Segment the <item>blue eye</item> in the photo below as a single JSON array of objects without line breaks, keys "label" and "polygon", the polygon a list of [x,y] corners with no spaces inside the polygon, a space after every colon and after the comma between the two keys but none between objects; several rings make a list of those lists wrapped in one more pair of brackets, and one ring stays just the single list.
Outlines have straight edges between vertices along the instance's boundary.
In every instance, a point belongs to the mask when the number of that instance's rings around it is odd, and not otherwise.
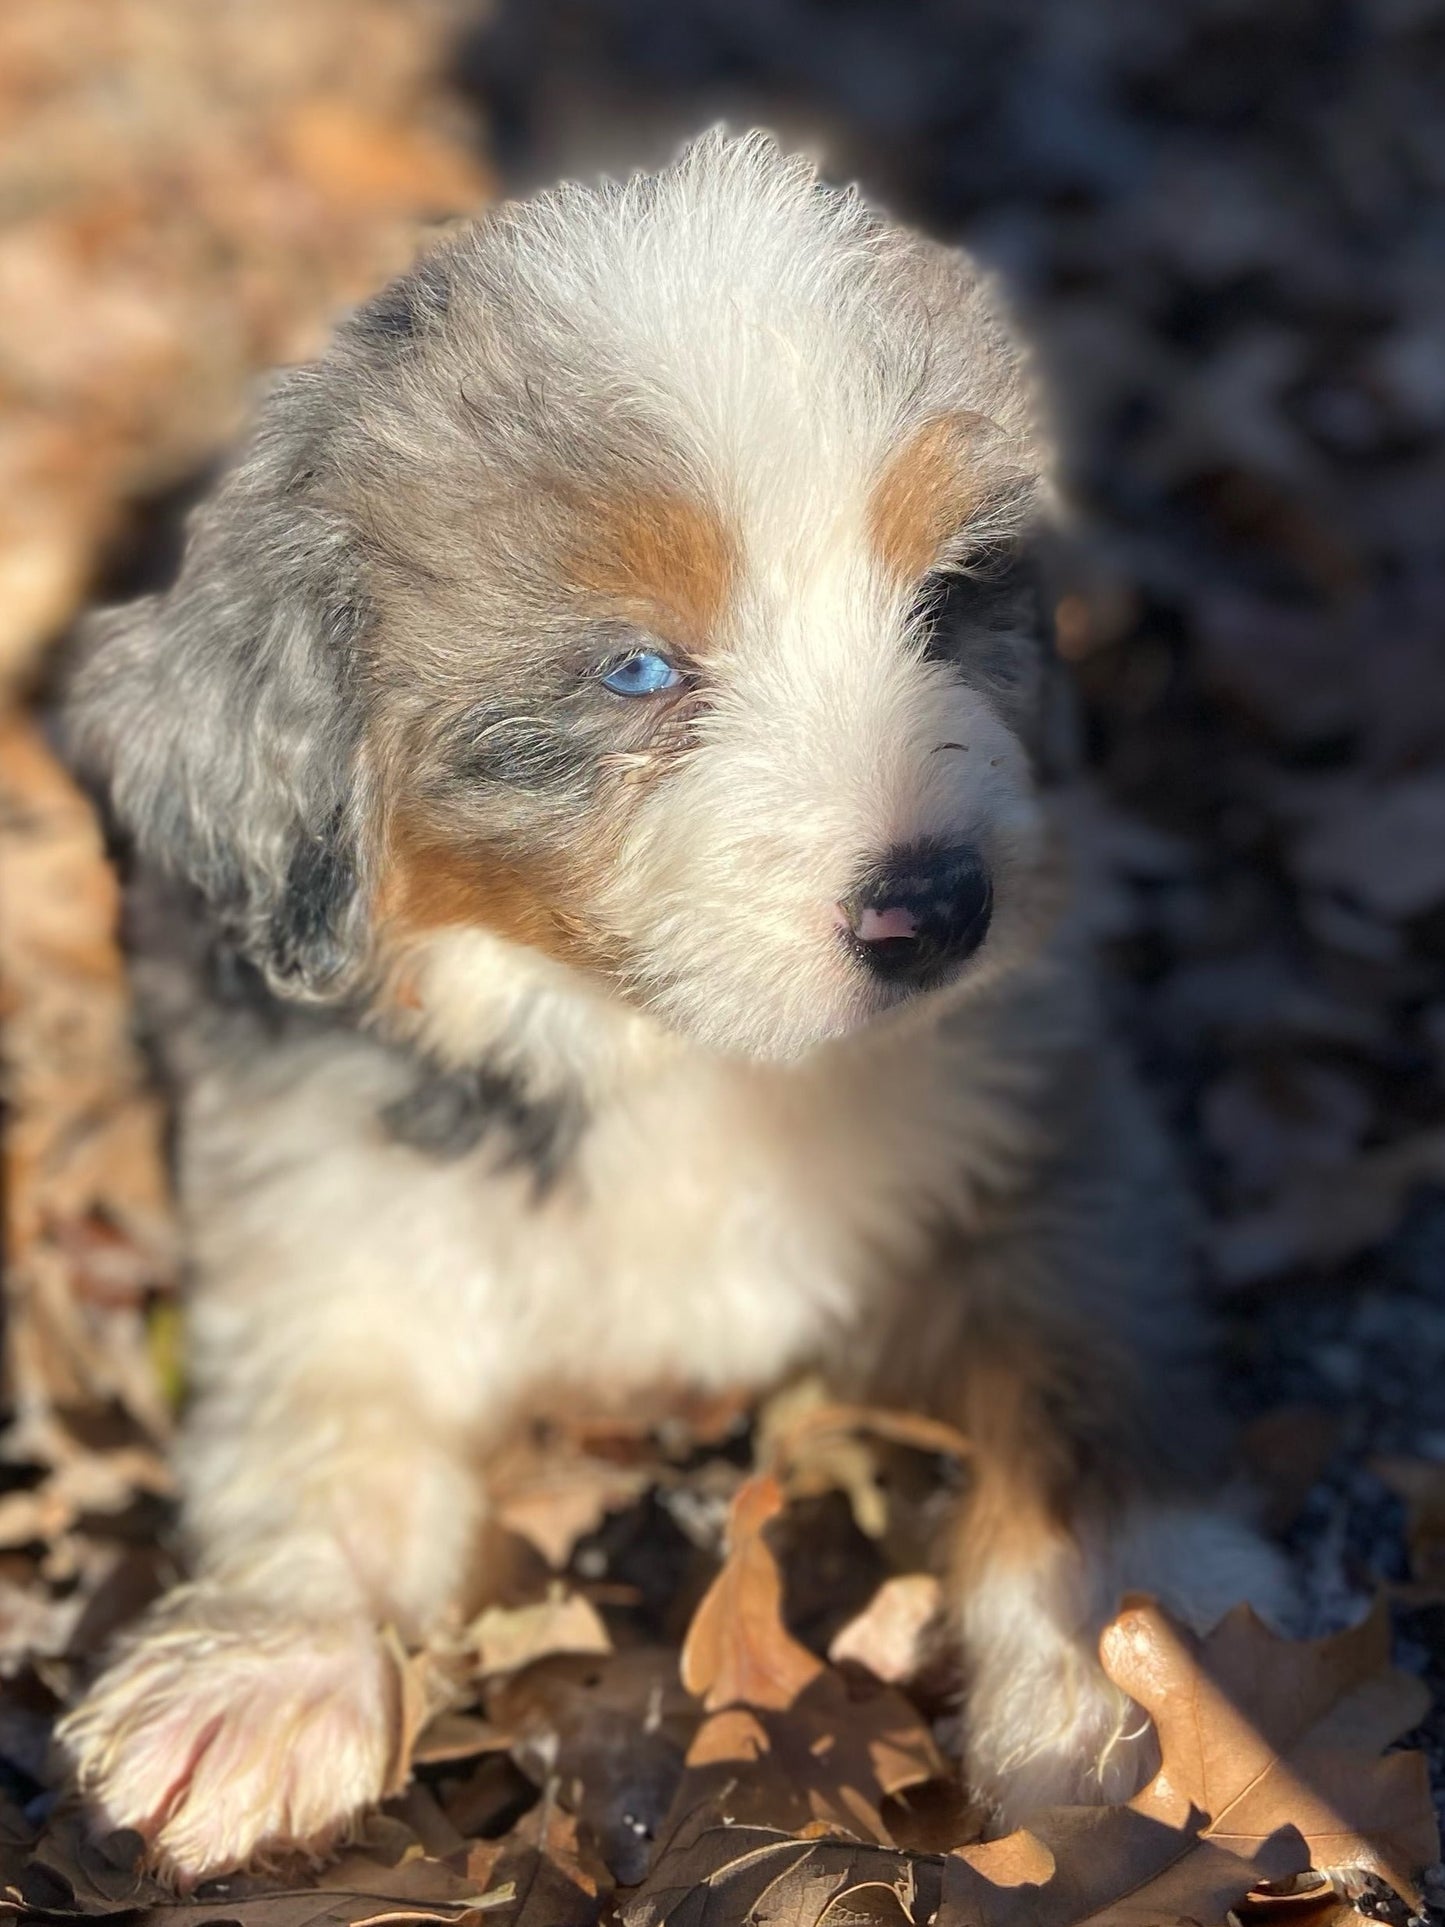
[{"label": "blue eye", "polygon": [[637,652],[616,663],[602,679],[603,686],[613,692],[626,697],[644,697],[660,693],[682,682],[681,673],[666,657],[655,651],[646,650]]}]

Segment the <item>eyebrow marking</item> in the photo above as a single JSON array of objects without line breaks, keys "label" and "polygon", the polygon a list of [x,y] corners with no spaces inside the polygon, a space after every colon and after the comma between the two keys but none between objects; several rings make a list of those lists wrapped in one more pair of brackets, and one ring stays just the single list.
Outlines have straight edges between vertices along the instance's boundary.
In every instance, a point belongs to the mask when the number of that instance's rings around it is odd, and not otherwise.
[{"label": "eyebrow marking", "polygon": [[591,502],[578,508],[585,532],[563,565],[573,581],[587,592],[607,599],[646,629],[674,629],[696,648],[715,630],[735,583],[738,565],[737,543],[719,515],[689,497],[659,490],[639,490]]},{"label": "eyebrow marking", "polygon": [[926,420],[891,458],[871,489],[866,511],[869,540],[885,569],[900,580],[914,582],[937,563],[946,542],[981,503],[984,493],[966,461],[969,446],[989,424],[977,413],[959,411]]}]

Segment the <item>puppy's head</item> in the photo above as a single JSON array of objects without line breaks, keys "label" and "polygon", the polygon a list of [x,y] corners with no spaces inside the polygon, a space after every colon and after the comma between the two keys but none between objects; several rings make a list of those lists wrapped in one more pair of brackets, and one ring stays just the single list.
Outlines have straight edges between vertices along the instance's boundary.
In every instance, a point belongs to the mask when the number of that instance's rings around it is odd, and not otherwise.
[{"label": "puppy's head", "polygon": [[195,524],[180,581],[167,597],[103,618],[74,702],[80,742],[144,849],[190,879],[276,988],[291,994],[417,996],[432,961],[481,985],[505,975],[601,989],[718,1048],[785,1058],[931,993],[964,996],[1023,952],[1036,921],[1045,862],[1031,751],[1042,650],[1026,545],[1041,474],[1018,358],[969,262],[884,223],[763,141],[706,137],[664,174],[601,191],[570,188],[497,214],[452,241],[354,318],[322,362],[277,384],[248,453]]}]

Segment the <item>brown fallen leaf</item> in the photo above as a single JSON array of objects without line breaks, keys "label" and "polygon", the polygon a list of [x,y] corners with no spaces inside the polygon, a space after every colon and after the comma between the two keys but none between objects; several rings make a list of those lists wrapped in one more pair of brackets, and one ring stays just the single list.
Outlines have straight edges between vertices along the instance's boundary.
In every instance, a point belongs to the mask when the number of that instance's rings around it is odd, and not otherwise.
[{"label": "brown fallen leaf", "polygon": [[1257,1876],[1248,1864],[1200,1834],[1197,1818],[1186,1831],[1152,1818],[1130,1807],[1056,1809],[1039,1816],[1030,1831],[948,1855],[936,1927],[1162,1927],[1162,1923],[1189,1922],[1189,1927],[1224,1927],[1230,1906],[1251,1889]]},{"label": "brown fallen leaf", "polygon": [[744,1922],[769,1927],[853,1927],[859,1918],[846,1910],[845,1897],[863,1891],[894,1906],[894,1913],[863,1913],[862,1920],[900,1921],[923,1927],[935,1920],[942,1889],[942,1857],[909,1855],[850,1838],[800,1838],[774,1827],[733,1822],[705,1809],[691,1816],[669,1842],[646,1884],[630,1897],[618,1915],[620,1927],[728,1927]]},{"label": "brown fallen leaf", "polygon": [[1156,1721],[1163,1763],[1153,1781],[1125,1807],[1057,1810],[1039,1816],[1027,1830],[949,1855],[938,1927],[1144,1927],[1183,1918],[1204,1927],[1223,1927],[1230,1908],[1265,1881],[1283,1881],[1312,1869],[1360,1868],[1415,1901],[1415,1879],[1440,1850],[1423,1757],[1414,1754],[1377,1755],[1419,1719],[1429,1698],[1420,1682],[1389,1667],[1388,1623],[1382,1605],[1358,1628],[1320,1641],[1291,1642],[1269,1631],[1248,1608],[1235,1609],[1203,1643],[1191,1638],[1150,1601],[1133,1600],[1105,1630],[1100,1650],[1107,1673]]},{"label": "brown fallen leaf", "polygon": [[777,1563],[763,1536],[765,1526],[782,1512],[785,1498],[775,1477],[765,1473],[749,1479],[737,1492],[729,1517],[727,1556],[723,1567],[693,1617],[679,1662],[683,1683],[711,1711],[740,1704],[757,1709],[785,1709],[823,1670],[820,1662],[784,1632],[782,1617],[782,1580]]},{"label": "brown fallen leaf", "polygon": [[1270,1883],[1254,1890],[1235,1906],[1233,1912],[1242,1927],[1346,1927],[1359,1922],[1361,1915],[1344,1891],[1345,1882],[1327,1875],[1310,1873],[1282,1883]]},{"label": "brown fallen leaf", "polygon": [[1345,1429],[1342,1414],[1325,1406],[1297,1403],[1274,1408],[1244,1427],[1240,1439],[1241,1454],[1253,1487],[1263,1500],[1263,1523],[1271,1532],[1282,1532],[1293,1523],[1341,1441]]},{"label": "brown fallen leaf", "polygon": [[485,1608],[467,1630],[462,1644],[473,1654],[476,1672],[482,1676],[514,1673],[537,1660],[559,1653],[601,1654],[611,1652],[612,1640],[595,1607],[582,1595],[554,1581],[543,1600],[516,1607],[493,1606]]},{"label": "brown fallen leaf", "polygon": [[506,1750],[511,1736],[490,1721],[470,1714],[443,1711],[427,1721],[411,1750],[412,1765],[435,1765],[473,1759],[483,1755]]},{"label": "brown fallen leaf", "polygon": [[250,380],[260,369],[314,353],[336,313],[405,265],[421,223],[467,210],[485,198],[489,183],[447,101],[440,74],[456,13],[455,0],[316,0],[301,11],[280,0],[255,0],[241,11],[162,0],[48,0],[44,8],[0,8],[0,203],[7,211],[0,239],[0,689],[20,682],[78,605],[105,547],[126,527],[126,505],[191,475],[235,431]]},{"label": "brown fallen leaf", "polygon": [[55,1427],[56,1408],[121,1402],[150,1440],[164,1440],[170,1423],[151,1376],[142,1307],[145,1293],[170,1283],[173,1255],[162,1147],[162,1115],[132,1038],[130,1000],[117,939],[120,891],[104,857],[94,813],[33,726],[15,717],[0,721],[0,982],[7,1114],[4,1153],[8,1312],[7,1391],[28,1432],[17,1448],[46,1463],[75,1453]]},{"label": "brown fallen leaf", "polygon": [[811,1926],[846,1893],[861,1888],[896,1889],[904,1920],[922,1919],[913,1856],[893,1850],[881,1810],[887,1797],[940,1776],[947,1771],[927,1729],[907,1701],[889,1688],[855,1700],[842,1677],[791,1637],[783,1624],[781,1575],[764,1533],[785,1503],[776,1478],[764,1472],[746,1481],[733,1503],[724,1567],[694,1617],[682,1657],[683,1680],[710,1711],[692,1742],[657,1864],[622,1916],[628,1924],[744,1919]]},{"label": "brown fallen leaf", "polygon": [[498,1523],[531,1544],[553,1570],[564,1570],[579,1541],[600,1526],[609,1513],[634,1503],[653,1483],[650,1467],[619,1464],[578,1452],[529,1462],[528,1470],[508,1469],[494,1486],[494,1512]]},{"label": "brown fallen leaf", "polygon": [[128,1927],[203,1927],[243,1917],[249,1927],[358,1927],[382,1918],[464,1924],[481,1912],[490,1913],[490,1896],[469,1868],[457,1869],[426,1857],[412,1835],[379,1817],[369,1823],[359,1846],[302,1886],[242,1877],[215,1884],[214,1892],[184,1900],[142,1870],[140,1837],[132,1832],[92,1838],[74,1814],[50,1825],[34,1856],[5,1881],[0,1897],[0,1919],[10,1916],[31,1925],[120,1916]]},{"label": "brown fallen leaf", "polygon": [[1445,817],[1445,772],[1432,768],[1381,784],[1360,778],[1341,781],[1326,807],[1319,810],[1295,843],[1293,863],[1301,883],[1317,889],[1343,892],[1380,919],[1391,922],[1416,916],[1445,900],[1445,841],[1440,832]]},{"label": "brown fallen leaf", "polygon": [[[678,1796],[678,1811],[735,1781],[733,1806],[754,1820],[809,1825],[833,1823],[885,1842],[890,1838],[878,1808],[884,1798],[947,1771],[928,1731],[907,1701],[889,1688],[855,1699],[841,1676],[790,1636],[783,1621],[781,1574],[764,1532],[784,1507],[777,1479],[765,1472],[745,1481],[732,1504],[725,1565],[695,1613],[681,1656],[681,1679],[713,1715],[699,1729],[688,1755],[688,1772]],[[756,1761],[757,1771],[739,1777],[737,1766]]]},{"label": "brown fallen leaf", "polygon": [[879,1588],[865,1610],[841,1628],[829,1645],[829,1660],[836,1666],[857,1664],[888,1685],[907,1686],[925,1671],[933,1659],[935,1642],[932,1636],[942,1607],[942,1584],[932,1574],[912,1573],[890,1577]]},{"label": "brown fallen leaf", "polygon": [[1282,1273],[1304,1267],[1333,1268],[1380,1242],[1398,1224],[1411,1191],[1417,1186],[1439,1184],[1445,1177],[1445,1130],[1430,1128],[1365,1153],[1345,1167],[1326,1173],[1303,1173],[1284,1187],[1270,1203],[1215,1224],[1209,1237],[1214,1270],[1225,1289],[1246,1289]]},{"label": "brown fallen leaf", "polygon": [[487,1704],[494,1719],[509,1732],[512,1758],[539,1787],[554,1785],[567,1806],[584,1824],[619,1884],[633,1884],[645,1875],[655,1839],[672,1805],[690,1742],[699,1722],[699,1708],[678,1679],[676,1650],[668,1647],[645,1646],[599,1657],[565,1656],[544,1660],[488,1689]]},{"label": "brown fallen leaf", "polygon": [[428,1649],[408,1654],[394,1632],[387,1631],[387,1647],[396,1672],[396,1731],[386,1793],[399,1794],[411,1782],[418,1740],[440,1713],[448,1709],[458,1696],[456,1668]]},{"label": "brown fallen leaf", "polygon": [[514,1828],[491,1870],[494,1888],[511,1888],[511,1898],[495,1913],[487,1916],[490,1927],[595,1927],[613,1885],[606,1867],[579,1830],[578,1821],[559,1806],[552,1789]]},{"label": "brown fallen leaf", "polygon": [[700,1449],[717,1445],[743,1426],[747,1408],[735,1391],[707,1395],[660,1391],[636,1398],[625,1412],[580,1403],[570,1410],[539,1409],[528,1427],[493,1457],[488,1466],[489,1490],[496,1522],[531,1545],[554,1571],[564,1570],[581,1539],[598,1529],[610,1515],[634,1505],[651,1490],[680,1486],[680,1465]]}]

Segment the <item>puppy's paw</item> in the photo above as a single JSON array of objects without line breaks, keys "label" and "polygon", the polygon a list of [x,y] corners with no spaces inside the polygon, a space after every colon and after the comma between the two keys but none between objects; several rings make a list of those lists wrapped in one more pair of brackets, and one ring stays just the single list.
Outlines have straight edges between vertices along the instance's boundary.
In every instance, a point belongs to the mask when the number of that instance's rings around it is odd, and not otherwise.
[{"label": "puppy's paw", "polygon": [[328,1624],[286,1620],[231,1602],[182,1597],[154,1618],[57,1729],[57,1746],[100,1827],[134,1829],[144,1837],[152,1866],[184,1888],[207,1876],[302,1854],[315,1857],[330,1849],[360,1812],[381,1798],[391,1774],[398,1716],[398,1669],[376,1628],[351,1617]]},{"label": "puppy's paw", "polygon": [[1067,1548],[1053,1545],[1030,1574],[993,1574],[965,1604],[966,1645],[975,1669],[966,1710],[966,1765],[973,1790],[995,1807],[1000,1830],[1009,1830],[1043,1807],[1060,1804],[1115,1804],[1131,1798],[1159,1767],[1159,1744],[1150,1718],[1103,1672],[1098,1656],[1098,1632],[1129,1591],[1150,1593],[1197,1634],[1206,1634],[1233,1605],[1246,1598],[1272,1625],[1288,1626],[1293,1592],[1285,1562],[1244,1523],[1223,1512],[1183,1506],[1138,1509],[1110,1529]]},{"label": "puppy's paw", "polygon": [[981,1674],[970,1693],[965,1730],[965,1772],[971,1790],[994,1809],[996,1832],[1009,1832],[1037,1811],[1050,1806],[1112,1804],[1128,1800],[1158,1768],[1159,1754],[1154,1729],[1146,1714],[1106,1677],[1087,1645],[1061,1646],[1001,1679]]}]

